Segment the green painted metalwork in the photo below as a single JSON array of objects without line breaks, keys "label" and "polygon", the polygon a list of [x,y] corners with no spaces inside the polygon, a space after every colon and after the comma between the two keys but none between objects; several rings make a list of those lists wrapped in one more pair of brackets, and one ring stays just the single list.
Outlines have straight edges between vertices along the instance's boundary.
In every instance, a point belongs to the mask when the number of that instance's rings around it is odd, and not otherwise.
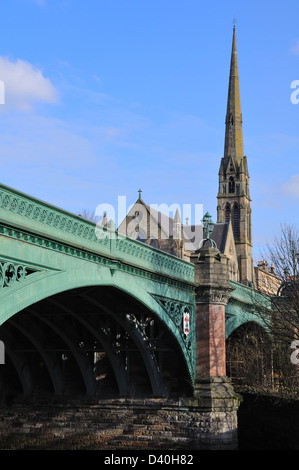
[{"label": "green painted metalwork", "polygon": [[[125,292],[137,299],[158,317],[175,337],[184,356],[191,380],[194,384],[196,369],[196,346],[194,265],[140,242],[130,239],[111,230],[8,187],[0,184],[0,325],[17,313],[37,302],[59,293],[84,286],[112,286]],[[261,301],[264,306],[268,299],[256,293],[252,288],[231,281],[232,290],[231,297],[226,307],[226,337],[245,322],[254,321],[265,327],[260,317],[256,313],[256,309]],[[182,325],[183,313],[187,310],[190,315],[190,334],[186,337],[183,332]]]},{"label": "green painted metalwork", "polygon": [[237,328],[245,323],[252,322],[258,323],[263,329],[268,330],[268,327],[259,311],[261,307],[264,313],[266,308],[270,309],[270,299],[258,293],[252,288],[236,282],[231,281],[231,286],[233,289],[231,293],[230,299],[226,307],[226,337],[228,338]]},{"label": "green painted metalwork", "polygon": [[[176,339],[181,349],[188,368],[191,380],[195,380],[196,361],[194,265],[137,241],[125,237],[113,231],[6,186],[0,184],[0,325],[17,313],[35,303],[58,293],[85,286],[112,286],[125,292],[137,299],[159,317]],[[190,314],[190,333],[187,337],[183,334],[182,325],[183,312],[187,309]]]},{"label": "green painted metalwork", "polygon": [[203,223],[203,227],[205,231],[207,237],[200,242],[199,247],[202,247],[206,241],[210,241],[212,246],[216,247],[217,248],[215,241],[210,238],[211,235],[213,231],[215,225],[209,212],[207,212],[204,216],[202,221]]}]

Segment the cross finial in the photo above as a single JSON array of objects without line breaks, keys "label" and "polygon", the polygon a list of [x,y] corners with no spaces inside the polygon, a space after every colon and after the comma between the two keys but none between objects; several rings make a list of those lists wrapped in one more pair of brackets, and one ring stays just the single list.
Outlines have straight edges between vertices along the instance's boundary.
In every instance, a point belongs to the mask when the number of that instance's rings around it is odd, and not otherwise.
[{"label": "cross finial", "polygon": [[139,194],[139,199],[141,199],[141,195],[142,191],[141,189],[138,190]]}]

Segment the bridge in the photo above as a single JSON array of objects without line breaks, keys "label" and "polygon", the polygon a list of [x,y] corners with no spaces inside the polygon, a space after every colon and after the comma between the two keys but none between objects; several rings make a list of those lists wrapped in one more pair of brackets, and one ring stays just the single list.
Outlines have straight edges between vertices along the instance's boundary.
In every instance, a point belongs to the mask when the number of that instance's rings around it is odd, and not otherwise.
[{"label": "bridge", "polygon": [[[237,408],[233,390],[227,385],[225,366],[225,340],[242,324],[259,320],[255,313],[254,289],[228,280],[227,258],[214,247],[195,254],[191,263],[124,236],[111,229],[97,224],[1,184],[0,189],[0,323],[1,357],[6,359],[0,365],[0,399],[27,397],[32,399],[60,397],[82,400],[92,396],[99,399],[140,398],[159,398],[170,399],[186,397],[185,407],[191,405],[192,413],[210,409],[211,429],[203,434],[206,440],[209,435],[215,444],[215,425],[219,435],[219,420],[216,416],[214,398],[219,398],[216,408],[234,416],[229,422],[234,434]],[[190,434],[189,420],[185,431]]]},{"label": "bridge", "polygon": [[[24,394],[31,394],[38,389],[50,390],[59,395],[76,391],[90,395],[104,393],[107,385],[110,394],[114,384],[121,397],[141,392],[163,397],[172,390],[183,388],[190,390],[195,379],[195,339],[194,266],[186,262],[141,243],[124,237],[110,230],[9,188],[1,185],[0,190],[1,221],[0,226],[0,286],[1,305],[0,309],[1,339],[4,343],[7,361],[12,362]],[[190,333],[185,335],[182,326],[182,318],[184,311],[190,315]],[[34,370],[41,361],[43,365],[42,372]]]},{"label": "bridge", "polygon": [[[196,379],[196,331],[195,268],[193,264],[126,237],[111,230],[22,193],[6,186],[0,185],[0,325],[0,338],[5,345],[6,364],[10,365],[5,384],[16,390],[16,383],[25,395],[45,392],[60,395],[71,393],[98,395],[115,393],[121,396],[144,394],[150,396],[168,396],[174,393],[192,395]],[[252,290],[237,283],[231,283],[232,291],[226,307],[227,324],[226,337],[243,323],[258,320],[252,309]],[[188,331],[184,330],[183,321],[187,313]]]}]

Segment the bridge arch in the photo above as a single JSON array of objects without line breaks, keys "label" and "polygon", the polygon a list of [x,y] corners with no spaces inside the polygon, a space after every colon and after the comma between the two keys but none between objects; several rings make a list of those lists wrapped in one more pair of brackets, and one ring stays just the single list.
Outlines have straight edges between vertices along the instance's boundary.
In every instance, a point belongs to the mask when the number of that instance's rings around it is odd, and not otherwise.
[{"label": "bridge arch", "polygon": [[[83,269],[72,272],[55,272],[34,274],[21,285],[7,288],[2,298],[0,336],[18,338],[14,342],[10,342],[7,354],[9,364],[14,366],[23,393],[31,395],[42,386],[44,393],[60,395],[75,393],[97,396],[102,394],[128,396],[143,394],[154,396],[168,396],[176,392],[190,394],[191,385],[190,372],[182,350],[185,346],[165,311],[140,281],[135,278],[107,268],[99,270]],[[33,370],[31,366],[33,362],[31,356],[40,357],[35,363],[42,363],[44,382],[40,384],[38,378],[39,371]],[[171,363],[176,365],[176,373],[172,370]],[[76,382],[72,390],[72,380]],[[22,356],[22,361],[15,359]],[[6,374],[2,368],[0,373]]]},{"label": "bridge arch", "polygon": [[254,288],[243,285],[237,282],[231,281],[232,292],[229,301],[226,306],[225,312],[226,316],[226,338],[228,338],[240,327],[249,323],[252,324],[256,324],[267,333],[269,332],[269,323],[270,317],[266,320],[265,316],[268,309],[270,316],[271,309],[271,303],[270,299],[256,292]]},{"label": "bridge arch", "polygon": [[241,324],[235,329],[227,339],[226,344],[226,356],[227,374],[233,381],[234,385],[237,385],[255,388],[264,385],[269,386],[273,381],[273,364],[272,345],[273,339],[270,333],[259,323],[255,321],[248,321]]}]

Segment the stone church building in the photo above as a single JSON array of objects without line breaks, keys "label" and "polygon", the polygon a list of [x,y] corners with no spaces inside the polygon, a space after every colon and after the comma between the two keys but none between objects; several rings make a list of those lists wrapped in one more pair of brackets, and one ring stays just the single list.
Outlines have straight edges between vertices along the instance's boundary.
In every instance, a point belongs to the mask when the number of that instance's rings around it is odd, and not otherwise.
[{"label": "stone church building", "polygon": [[[276,293],[280,283],[279,279],[275,276],[274,267],[268,268],[265,261],[259,262],[255,268],[252,253],[252,237],[251,204],[247,158],[244,154],[242,120],[235,26],[233,34],[226,115],[224,147],[224,153],[219,165],[219,185],[217,197],[217,222],[211,225],[209,231],[207,224],[211,221],[208,212],[203,218],[202,225],[198,227],[189,225],[182,221],[178,209],[172,217],[147,205],[142,198],[140,189],[138,199],[118,228],[118,232],[190,261],[192,253],[199,247],[199,243],[214,243],[219,250],[229,258],[230,274],[230,279],[246,285],[253,286],[265,293]],[[194,247],[195,233],[201,233],[201,238]]]}]

